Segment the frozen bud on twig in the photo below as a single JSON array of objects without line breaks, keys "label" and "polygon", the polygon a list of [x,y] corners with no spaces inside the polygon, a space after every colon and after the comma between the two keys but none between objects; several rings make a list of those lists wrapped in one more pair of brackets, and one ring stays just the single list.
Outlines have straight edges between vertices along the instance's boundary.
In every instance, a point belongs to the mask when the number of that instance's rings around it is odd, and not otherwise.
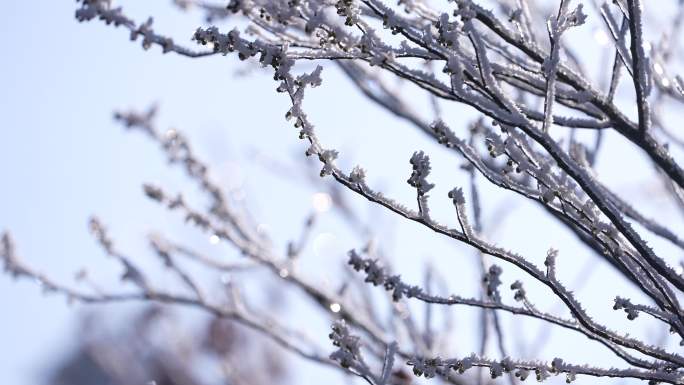
[{"label": "frozen bud on twig", "polygon": [[502,376],[503,372],[503,368],[501,364],[497,362],[493,362],[490,366],[490,374],[492,379],[496,379],[498,377]]},{"label": "frozen bud on twig", "polygon": [[483,281],[485,285],[486,289],[486,293],[489,298],[495,302],[500,302],[501,300],[500,294],[498,288],[501,284],[500,276],[503,270],[497,265],[492,265],[484,276]]},{"label": "frozen bud on twig", "polygon": [[4,270],[14,277],[18,277],[22,272],[18,261],[14,251],[14,243],[9,233],[5,231],[2,235],[2,238],[0,248],[0,257],[4,262]]},{"label": "frozen bud on twig", "polygon": [[465,204],[465,200],[462,188],[458,187],[453,189],[448,193],[448,197],[452,199],[454,205],[460,205]]},{"label": "frozen bud on twig", "polygon": [[437,120],[430,125],[430,127],[437,136],[439,144],[449,144],[449,133],[450,133],[449,129],[443,121]]},{"label": "frozen bud on twig", "polygon": [[385,281],[384,285],[385,289],[392,292],[392,298],[394,302],[398,301],[402,298],[403,294],[402,290],[403,286],[399,275],[393,275],[395,276],[388,277]]},{"label": "frozen bud on twig", "polygon": [[547,275],[550,279],[555,277],[555,267],[556,259],[558,255],[558,250],[551,248],[547,251],[547,255],[544,263],[547,268]]},{"label": "frozen bud on twig", "polygon": [[144,184],[143,187],[145,194],[150,198],[156,201],[162,202],[163,201],[165,197],[164,193],[162,189],[156,186],[149,184]]},{"label": "frozen bud on twig", "polygon": [[88,226],[90,230],[93,234],[100,245],[104,248],[107,253],[111,255],[113,252],[113,243],[111,239],[110,239],[104,226],[97,217],[91,217],[88,222]]},{"label": "frozen bud on twig", "polygon": [[332,174],[333,170],[334,170],[334,166],[333,161],[338,158],[339,153],[335,150],[323,150],[319,155],[320,161],[324,163],[324,166],[320,173],[321,177]]},{"label": "frozen bud on twig", "polygon": [[352,266],[354,270],[359,271],[364,268],[365,264],[365,263],[364,259],[359,256],[355,249],[353,249],[348,252],[349,257],[348,264]]},{"label": "frozen bud on twig", "polygon": [[541,366],[540,364],[535,370],[536,378],[538,382],[542,382],[549,378],[550,374],[546,366]]},{"label": "frozen bud on twig", "polygon": [[576,380],[576,376],[575,372],[569,371],[571,372],[566,373],[566,383],[571,383]]},{"label": "frozen bud on twig", "polygon": [[517,280],[510,286],[511,290],[515,290],[514,299],[517,301],[521,301],[525,299],[526,297],[526,292],[521,281]]},{"label": "frozen bud on twig", "polygon": [[502,367],[505,372],[509,373],[515,369],[515,365],[513,361],[508,357],[505,357],[501,362]]},{"label": "frozen bud on twig", "polygon": [[551,363],[552,370],[554,373],[558,373],[562,371],[564,367],[563,362],[564,361],[560,358],[554,358]]},{"label": "frozen bud on twig", "polygon": [[437,368],[443,365],[441,360],[438,356],[437,358],[427,359],[418,358],[414,358],[408,361],[407,364],[413,367],[413,373],[417,376],[423,376],[426,378],[433,378],[437,373]]},{"label": "frozen bud on twig", "polygon": [[473,362],[476,356],[472,355],[471,356],[463,358],[464,359],[458,361],[454,367],[458,372],[462,374],[463,373],[467,370],[473,367]]},{"label": "frozen bud on twig", "polygon": [[312,87],[317,87],[322,84],[322,80],[320,76],[322,71],[323,67],[319,65],[316,69],[309,74],[305,74],[298,77],[296,81],[298,85],[308,85]]},{"label": "frozen bud on twig", "polygon": [[516,378],[517,376],[520,380],[521,381],[525,381],[529,375],[529,371],[525,369],[518,369],[514,374]]},{"label": "frozen bud on twig", "polygon": [[142,46],[145,50],[149,49],[152,45],[153,41],[153,35],[154,35],[152,30],[153,18],[149,17],[145,23],[141,24],[139,28],[131,31],[130,38],[131,41],[135,41],[139,35],[143,36]]},{"label": "frozen bud on twig", "polygon": [[376,261],[371,260],[366,262],[366,265],[364,269],[367,275],[365,282],[373,283],[374,287],[384,283],[384,272],[382,268],[378,265]]},{"label": "frozen bud on twig", "polygon": [[351,335],[347,326],[344,320],[337,320],[332,326],[332,331],[329,335],[329,338],[333,341],[333,345],[340,348],[330,355],[330,359],[339,362],[342,367],[347,368],[351,367],[360,357],[360,340],[358,336]]},{"label": "frozen bud on twig", "polygon": [[356,251],[352,249],[349,252],[349,259],[348,263],[357,271],[363,270],[367,275],[365,282],[369,282],[376,286],[384,283],[385,277],[384,270],[378,265],[377,261],[368,259],[364,259],[359,256]]},{"label": "frozen bud on twig", "polygon": [[505,147],[503,142],[499,136],[495,134],[491,133],[487,133],[485,140],[486,145],[489,153],[491,157],[496,158],[504,152]]},{"label": "frozen bud on twig", "polygon": [[637,318],[639,314],[639,312],[629,299],[620,297],[615,297],[613,309],[615,310],[624,309],[625,313],[626,313],[629,320],[633,320]]},{"label": "frozen bud on twig", "polygon": [[350,175],[350,180],[354,183],[358,184],[362,184],[366,182],[365,181],[366,173],[364,169],[359,166],[355,166],[351,172]]},{"label": "frozen bud on twig", "polygon": [[586,22],[587,16],[583,11],[583,4],[578,4],[576,8],[569,12],[563,15],[561,22],[559,26],[561,30],[565,30],[574,27],[580,26]]},{"label": "frozen bud on twig", "polygon": [[419,195],[423,195],[433,188],[434,184],[429,183],[426,179],[431,170],[429,157],[422,152],[424,151],[418,151],[413,154],[410,160],[413,170],[411,176],[406,182],[417,189]]}]

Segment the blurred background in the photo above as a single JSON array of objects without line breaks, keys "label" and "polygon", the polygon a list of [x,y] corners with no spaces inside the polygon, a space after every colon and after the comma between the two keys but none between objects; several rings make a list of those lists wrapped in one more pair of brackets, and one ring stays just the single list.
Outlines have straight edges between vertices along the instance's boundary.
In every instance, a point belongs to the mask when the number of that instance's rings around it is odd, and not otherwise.
[{"label": "blurred background", "polygon": [[[156,144],[139,133],[129,132],[111,119],[115,110],[158,108],[157,127],[173,128],[187,135],[197,155],[212,166],[212,176],[247,205],[280,250],[299,236],[309,214],[319,213],[300,267],[305,275],[334,290],[350,277],[340,274],[347,250],[366,243],[333,205],[328,180],[317,179],[318,169],[304,158],[305,145],[284,117],[289,100],[277,92],[270,71],[230,55],[191,60],[131,43],[126,32],[98,22],[78,23],[74,18],[75,3],[68,1],[40,0],[30,2],[12,1],[3,4],[1,18],[0,103],[0,229],[12,232],[21,259],[60,282],[116,290],[129,284],[120,283],[120,267],[105,256],[87,229],[88,218],[95,214],[108,228],[118,247],[149,271],[162,288],[177,285],[150,250],[146,235],[158,232],[222,259],[240,261],[239,254],[228,246],[214,245],[209,237],[143,195],[141,185],[151,181],[192,198],[199,193],[178,168],[170,167]],[[119,384],[117,375],[165,384],[220,384],[225,370],[237,377],[254,375],[252,355],[269,364],[270,381],[251,377],[251,383],[342,384],[344,377],[335,371],[308,364],[242,329],[213,320],[197,310],[133,304],[95,305],[70,304],[62,296],[43,293],[37,283],[18,279],[0,274],[0,383],[16,385],[49,384]],[[434,189],[432,211],[449,223],[456,223],[446,191],[468,183],[468,175],[458,168],[464,162],[411,127],[369,103],[334,66],[326,66],[323,86],[311,92],[303,104],[325,144],[340,151],[339,165],[349,170],[358,163],[367,169],[369,184],[410,206],[416,193],[404,183],[410,173],[409,156],[418,149],[432,156]],[[482,184],[485,227],[493,241],[542,262],[549,246],[560,249],[561,279],[576,290],[586,307],[613,325],[655,342],[666,337],[641,320],[630,323],[611,310],[614,295],[632,296],[634,288],[614,277],[620,277],[536,206]],[[407,282],[422,283],[428,265],[443,274],[452,292],[476,296],[479,292],[478,257],[472,250],[444,239],[345,192],[344,199],[355,210]],[[641,154],[619,138],[607,134],[605,152],[596,165],[603,180],[649,214],[679,230],[684,229],[681,218]],[[267,274],[227,276],[197,270],[203,281],[218,290],[229,281],[241,286],[255,305],[271,309],[292,327],[303,328],[325,346],[332,315],[320,314],[293,292],[277,290]],[[555,357],[561,345],[565,360],[611,365],[613,356],[582,338],[505,314],[501,316],[510,351],[520,357]],[[156,30],[187,46],[197,25],[208,25],[199,12],[183,12],[166,0],[121,1],[126,13],[140,22],[154,14]],[[590,72],[600,81],[614,55],[602,30],[589,28],[571,34]],[[477,349],[477,310],[454,308],[450,316],[455,326],[449,349],[464,356]],[[444,113],[452,127],[465,126],[477,115],[465,106],[444,104]],[[659,239],[647,237],[652,245],[672,262],[681,259],[681,252]],[[560,310],[556,301],[531,287],[530,291],[541,308]],[[675,2],[663,2],[663,13],[648,16],[654,25],[670,16]],[[416,92],[417,107],[429,112],[429,102],[418,91],[397,85],[400,92]],[[506,283],[524,276],[509,265],[502,276]],[[631,104],[629,92],[617,101],[628,109]],[[75,277],[86,270],[89,282],[76,282]],[[218,369],[211,359],[232,363]],[[183,357],[200,357],[190,366]]]}]

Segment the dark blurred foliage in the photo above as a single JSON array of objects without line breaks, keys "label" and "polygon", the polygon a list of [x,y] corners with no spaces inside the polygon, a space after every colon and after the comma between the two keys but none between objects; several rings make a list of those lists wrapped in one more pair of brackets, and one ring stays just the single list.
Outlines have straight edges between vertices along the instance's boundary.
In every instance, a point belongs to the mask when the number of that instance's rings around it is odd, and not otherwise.
[{"label": "dark blurred foliage", "polygon": [[257,334],[228,320],[213,318],[181,323],[176,314],[162,307],[149,306],[109,325],[103,312],[95,312],[84,315],[78,328],[78,345],[54,365],[45,381],[45,385],[129,385],[133,384],[154,385],[274,384],[287,382],[287,371],[277,347]]}]

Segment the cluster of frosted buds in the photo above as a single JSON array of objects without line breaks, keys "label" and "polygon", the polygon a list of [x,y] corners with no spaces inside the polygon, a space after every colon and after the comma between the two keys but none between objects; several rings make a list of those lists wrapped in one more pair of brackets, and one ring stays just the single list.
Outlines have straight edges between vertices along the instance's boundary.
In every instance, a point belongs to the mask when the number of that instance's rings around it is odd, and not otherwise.
[{"label": "cluster of frosted buds", "polygon": [[385,283],[385,275],[383,270],[378,264],[376,260],[366,259],[361,258],[356,252],[355,250],[350,250],[349,255],[350,257],[348,262],[357,272],[362,270],[367,274],[365,281],[371,283],[375,286]]},{"label": "cluster of frosted buds", "polygon": [[437,358],[426,359],[420,358],[414,358],[408,361],[407,364],[413,366],[413,373],[417,376],[423,376],[426,378],[433,378],[437,374],[440,367],[444,365],[441,359],[437,357]]},{"label": "cluster of frosted buds", "polygon": [[521,281],[517,280],[515,282],[511,284],[510,288],[512,289],[510,290],[515,290],[514,297],[515,301],[521,301],[525,299],[526,297],[526,292]]},{"label": "cluster of frosted buds", "polygon": [[414,187],[418,190],[418,194],[422,196],[434,187],[434,184],[429,183],[426,179],[431,170],[429,157],[422,152],[424,151],[416,151],[412,156],[410,160],[413,170],[411,175],[407,182],[410,185]]},{"label": "cluster of frosted buds", "polygon": [[361,184],[365,183],[365,179],[366,173],[364,169],[358,166],[355,166],[351,172],[349,177],[352,182],[357,184]]},{"label": "cluster of frosted buds", "polygon": [[156,186],[148,184],[144,184],[143,186],[144,192],[148,198],[149,198],[156,201],[161,202],[165,199],[165,195],[162,189]]},{"label": "cluster of frosted buds", "polygon": [[464,359],[458,361],[455,365],[452,366],[454,370],[458,371],[458,373],[462,374],[467,370],[473,367],[474,355],[469,356],[471,357],[462,358]]},{"label": "cluster of frosted buds", "polygon": [[113,242],[109,237],[105,228],[96,217],[91,217],[88,222],[88,226],[91,232],[99,243],[104,249],[108,254],[112,254],[114,250],[113,249]]},{"label": "cluster of frosted buds", "polygon": [[243,3],[241,0],[230,0],[230,1],[226,7],[227,10],[233,13],[237,13],[242,9]]},{"label": "cluster of frosted buds", "polygon": [[255,45],[245,41],[240,36],[239,30],[235,29],[226,34],[219,32],[218,28],[214,26],[207,28],[198,28],[193,35],[193,39],[202,45],[212,44],[214,52],[220,52],[224,54],[231,52],[237,51],[240,60],[244,60],[255,55],[259,51]]},{"label": "cluster of frosted buds", "polygon": [[448,197],[451,198],[454,205],[461,205],[465,204],[465,198],[463,193],[462,188],[458,187],[453,189],[448,192]]},{"label": "cluster of frosted buds", "polygon": [[350,250],[348,263],[357,271],[363,271],[367,274],[365,281],[371,283],[376,286],[382,285],[388,291],[392,291],[392,298],[394,302],[398,301],[405,295],[409,298],[415,297],[424,293],[419,286],[411,286],[402,282],[399,275],[388,276],[382,267],[378,264],[376,260],[361,258],[355,250]]},{"label": "cluster of frosted buds", "polygon": [[156,106],[153,106],[143,113],[131,111],[127,112],[116,112],[114,115],[114,119],[120,122],[128,129],[135,129],[140,130],[149,135],[155,137],[155,132],[152,125],[152,122],[156,115],[157,111]]},{"label": "cluster of frosted buds", "polygon": [[[130,34],[130,41],[136,41],[139,35],[143,37],[142,45],[143,49],[147,50],[152,47],[153,41],[154,33],[152,29],[153,19],[154,18],[150,17],[136,29],[132,30]],[[163,45],[163,52],[166,53],[168,52],[173,43],[171,39],[167,37]]]},{"label": "cluster of frosted buds", "polygon": [[536,368],[535,369],[535,374],[536,380],[540,382],[544,381],[550,377],[550,374],[548,370],[545,366],[540,366]]},{"label": "cluster of frosted buds", "polygon": [[501,376],[505,373],[511,372],[515,368],[511,361],[507,357],[503,361],[499,362],[492,362],[490,365],[489,370],[491,378],[493,379],[497,378]]},{"label": "cluster of frosted buds", "polygon": [[[566,366],[561,358],[554,358],[551,363],[551,368],[552,372],[557,374],[567,370],[567,366]],[[570,383],[574,381],[576,378],[576,374],[573,370],[569,370],[566,374],[566,383]]]},{"label": "cluster of frosted buds", "polygon": [[317,87],[322,84],[322,80],[321,75],[323,67],[319,65],[310,73],[306,73],[301,75],[296,78],[295,83],[298,86],[306,86]]},{"label": "cluster of frosted buds", "polygon": [[384,283],[384,273],[381,267],[376,262],[371,260],[366,263],[364,270],[366,274],[365,282],[369,282],[376,286]]},{"label": "cluster of frosted buds", "polygon": [[583,11],[583,5],[578,3],[578,6],[573,10],[560,15],[558,19],[554,18],[550,18],[548,28],[559,34],[564,32],[570,28],[580,26],[586,22],[587,16]]},{"label": "cluster of frosted buds", "polygon": [[0,241],[0,257],[4,262],[4,270],[14,277],[18,277],[25,273],[21,266],[14,252],[14,243],[9,233],[6,232],[2,234],[2,238]]},{"label": "cluster of frosted buds", "polygon": [[487,296],[495,302],[501,302],[501,297],[498,288],[501,284],[500,276],[502,273],[502,269],[496,265],[492,265],[485,274],[483,280],[484,285],[485,283],[486,292]]},{"label": "cluster of frosted buds", "polygon": [[334,160],[338,158],[339,153],[335,150],[323,150],[319,155],[319,160],[324,163],[324,165],[320,173],[321,177],[332,174],[334,170]]},{"label": "cluster of frosted buds", "polygon": [[406,363],[413,367],[413,371],[416,376],[423,376],[427,378],[431,378],[437,375],[443,376],[447,376],[449,368],[461,374],[474,367],[488,367],[491,378],[495,379],[502,376],[506,373],[512,373],[521,381],[525,381],[533,370],[537,381],[542,382],[548,379],[553,375],[557,375],[562,373],[566,373],[566,382],[571,384],[576,378],[575,366],[565,364],[561,358],[554,358],[550,365],[539,362],[516,362],[507,357],[499,361],[491,360],[472,355],[459,360],[443,360],[438,357],[429,359],[423,358],[413,358]]},{"label": "cluster of frosted buds", "polygon": [[498,135],[492,133],[488,133],[485,139],[485,143],[488,151],[491,157],[495,158],[504,153],[505,147],[504,143]]},{"label": "cluster of frosted buds", "polygon": [[620,297],[615,297],[613,309],[615,310],[624,309],[625,313],[626,313],[629,320],[633,320],[639,316],[639,312],[631,302],[629,299],[624,298]]},{"label": "cluster of frosted buds", "polygon": [[121,8],[111,8],[109,0],[81,0],[81,7],[76,11],[75,16],[79,22],[88,21],[98,17],[107,24],[113,24],[117,26],[124,24],[129,24],[131,21],[123,15]]},{"label": "cluster of frosted buds", "polygon": [[556,259],[558,255],[558,250],[551,248],[547,251],[547,255],[544,263],[547,268],[547,276],[551,277],[551,278],[555,277],[555,265]]},{"label": "cluster of frosted buds", "polygon": [[400,19],[398,19],[392,9],[388,9],[383,16],[383,28],[390,30],[393,35],[395,35],[401,32]]},{"label": "cluster of frosted buds", "polygon": [[335,5],[336,10],[338,15],[345,17],[345,25],[350,26],[354,25],[358,20],[358,15],[360,11],[358,5],[352,0],[339,0]]},{"label": "cluster of frosted buds", "polygon": [[[202,45],[212,45],[214,52],[219,52],[225,55],[231,52],[237,52],[239,60],[245,60],[259,54],[259,62],[264,66],[272,66],[276,71],[274,76],[274,80],[283,80],[295,62],[286,56],[284,48],[257,41],[253,42],[243,39],[237,29],[232,30],[226,34],[219,32],[218,28],[212,26],[208,28],[198,28],[193,35],[193,39]],[[316,73],[319,74],[321,70],[317,70]]]},{"label": "cluster of frosted buds", "polygon": [[525,369],[519,369],[514,373],[515,377],[519,378],[521,382],[522,381],[525,381],[529,375],[529,371]]},{"label": "cluster of frosted buds", "polygon": [[503,375],[503,371],[502,367],[498,362],[497,364],[496,362],[491,364],[489,370],[491,378],[494,379]]},{"label": "cluster of frosted buds", "polygon": [[384,283],[384,286],[387,291],[392,291],[392,297],[393,301],[397,302],[402,298],[403,294],[402,290],[403,286],[402,282],[400,280],[400,276],[395,275],[387,278]]},{"label": "cluster of frosted buds", "polygon": [[359,271],[365,268],[365,260],[360,256],[358,255],[357,251],[353,249],[348,252],[349,257],[348,264],[352,266],[354,270]]},{"label": "cluster of frosted buds", "polygon": [[436,135],[439,144],[446,144],[448,147],[450,142],[449,137],[451,133],[449,129],[444,122],[440,120],[436,120],[429,126]]},{"label": "cluster of frosted buds", "polygon": [[337,320],[332,326],[332,332],[329,334],[329,338],[333,341],[333,345],[340,348],[330,355],[330,359],[339,362],[343,368],[350,368],[360,357],[360,340],[358,336],[351,335],[347,326],[344,320]]},{"label": "cluster of frosted buds", "polygon": [[454,46],[458,44],[459,33],[461,28],[460,23],[454,22],[449,22],[449,14],[443,13],[435,24],[439,35],[437,41],[441,44],[447,47]]}]

